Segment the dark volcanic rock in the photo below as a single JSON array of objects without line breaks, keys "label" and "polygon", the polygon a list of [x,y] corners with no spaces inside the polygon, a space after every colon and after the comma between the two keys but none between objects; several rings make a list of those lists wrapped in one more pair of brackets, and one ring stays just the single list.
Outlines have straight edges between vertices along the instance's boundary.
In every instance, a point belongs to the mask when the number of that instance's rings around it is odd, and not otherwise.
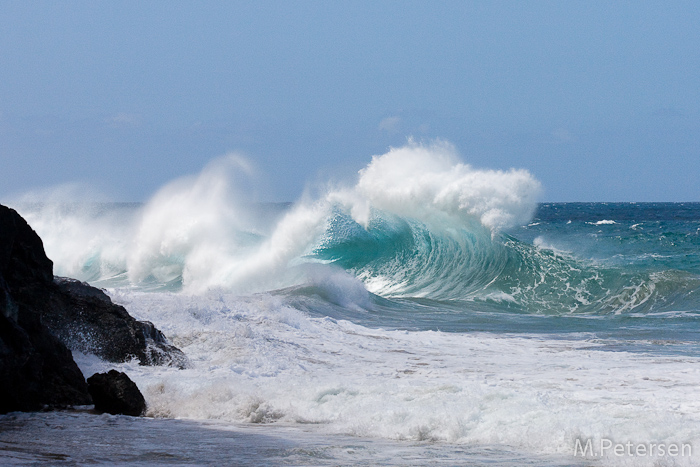
[{"label": "dark volcanic rock", "polygon": [[[7,290],[3,291],[0,283],[0,303],[6,296],[6,308],[10,314],[15,310],[14,304],[21,304],[24,308],[38,312],[47,328],[71,349],[94,354],[108,361],[121,362],[136,358],[142,365],[172,365],[182,368],[186,366],[186,358],[180,350],[168,343],[163,334],[149,322],[136,321],[122,306],[114,304],[104,292],[85,283],[72,279],[53,277],[53,263],[45,255],[41,239],[14,210],[0,206],[0,269],[4,263],[2,258],[7,258],[7,267],[0,270],[7,283]],[[11,256],[6,249],[10,239],[15,237],[24,239],[15,248]],[[16,234],[5,230],[5,225],[11,222],[18,226]]]},{"label": "dark volcanic rock", "polygon": [[37,316],[21,314],[19,323],[0,315],[0,412],[38,410],[45,406],[58,407],[73,405],[85,405],[91,403],[84,377],[75,363],[69,350],[41,324]]},{"label": "dark volcanic rock", "polygon": [[142,415],[146,409],[146,404],[143,396],[136,385],[125,373],[111,370],[107,373],[96,373],[87,380],[89,391],[93,399],[96,411],[104,413],[138,416]]},{"label": "dark volcanic rock", "polygon": [[53,279],[53,262],[46,257],[41,239],[19,214],[12,209],[0,205],[0,272],[10,289],[19,290],[51,283]]},{"label": "dark volcanic rock", "polygon": [[53,278],[53,262],[46,257],[41,239],[15,210],[0,205],[0,413],[15,410],[36,410],[45,406],[84,405],[91,401],[84,378],[73,360],[69,349],[93,353],[111,362],[120,362],[136,358],[143,364],[168,364],[184,367],[187,360],[181,351],[168,343],[161,332],[150,323],[137,321],[122,307],[112,303],[108,296],[98,289],[71,279]]},{"label": "dark volcanic rock", "polygon": [[186,367],[186,358],[180,350],[168,343],[164,335],[149,322],[136,320],[128,314],[124,307],[114,304],[108,296],[101,290],[76,280],[56,277],[54,283],[60,293],[55,294],[51,302],[51,307],[43,316],[45,324],[65,343],[72,349],[95,354],[106,360],[114,362],[122,362],[136,357],[142,365],[172,365],[182,368]]},{"label": "dark volcanic rock", "polygon": [[75,363],[69,350],[41,323],[40,310],[27,306],[25,298],[52,283],[52,263],[44,254],[41,239],[15,211],[0,205],[0,413],[18,410],[38,410],[45,406],[60,406],[89,404],[91,400],[84,377]]}]

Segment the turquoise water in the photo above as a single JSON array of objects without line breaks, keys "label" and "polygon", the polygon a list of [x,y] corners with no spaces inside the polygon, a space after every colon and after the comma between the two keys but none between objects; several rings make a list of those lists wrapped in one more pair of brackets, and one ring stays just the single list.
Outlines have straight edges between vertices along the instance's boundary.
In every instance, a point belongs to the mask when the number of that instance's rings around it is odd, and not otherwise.
[{"label": "turquoise water", "polygon": [[498,333],[562,333],[587,339],[601,338],[616,348],[698,355],[700,336],[700,203],[562,203],[539,205],[531,223],[493,236],[483,229],[434,232],[422,224],[392,217],[377,216],[367,231],[340,213],[334,217],[322,242],[309,257],[334,264],[371,284],[380,275],[383,281],[373,294],[370,309],[361,311],[331,304],[322,298],[323,292],[300,288],[289,293],[298,295],[298,305],[319,314],[349,319],[364,325],[416,330],[440,330],[446,332],[484,331]]}]

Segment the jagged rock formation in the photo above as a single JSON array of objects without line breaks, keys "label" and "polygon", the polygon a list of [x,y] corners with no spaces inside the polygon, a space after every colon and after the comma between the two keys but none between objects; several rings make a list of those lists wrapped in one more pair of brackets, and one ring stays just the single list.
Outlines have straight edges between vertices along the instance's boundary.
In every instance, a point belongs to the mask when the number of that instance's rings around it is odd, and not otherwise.
[{"label": "jagged rock formation", "polygon": [[103,291],[73,279],[55,277],[56,290],[49,299],[49,307],[43,315],[44,323],[71,349],[94,354],[108,361],[115,362],[122,362],[136,357],[142,365],[172,365],[182,368],[186,367],[186,358],[180,350],[168,343],[164,336],[152,323],[145,321],[138,321],[128,314],[124,307],[114,304]]},{"label": "jagged rock formation", "polygon": [[53,283],[52,264],[44,254],[41,240],[22,218],[13,210],[0,205],[0,413],[19,410],[25,411],[38,410],[46,406],[82,405],[91,403],[85,380],[66,346],[41,323],[41,311],[27,303],[27,299],[36,291]]},{"label": "jagged rock formation", "polygon": [[162,333],[155,328],[152,323],[137,321],[122,307],[113,303],[103,291],[72,279],[54,278],[52,261],[46,257],[41,239],[15,210],[0,205],[0,413],[15,410],[36,410],[45,405],[53,406],[90,404],[90,398],[84,378],[73,360],[69,349],[92,353],[110,362],[121,362],[136,358],[144,365],[158,365],[167,364],[182,367],[186,366],[186,358],[181,351],[167,342]]}]

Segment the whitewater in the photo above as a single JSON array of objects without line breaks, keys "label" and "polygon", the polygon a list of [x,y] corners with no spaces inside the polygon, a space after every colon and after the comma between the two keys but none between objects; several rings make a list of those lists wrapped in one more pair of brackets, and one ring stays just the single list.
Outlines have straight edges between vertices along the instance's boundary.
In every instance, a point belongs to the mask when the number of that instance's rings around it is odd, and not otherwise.
[{"label": "whitewater", "polygon": [[[63,198],[57,193],[21,197],[10,203],[40,235],[56,275],[73,277],[102,288],[137,319],[152,321],[189,359],[187,369],[139,366],[137,361],[114,365],[83,352],[78,339],[71,350],[84,375],[115,368],[125,372],[140,386],[148,405],[147,419],[92,414],[82,411],[0,416],[0,462],[8,464],[54,464],[409,465],[627,465],[672,466],[698,465],[700,449],[700,203],[538,203],[543,187],[526,169],[481,170],[464,163],[455,148],[446,142],[411,143],[374,157],[352,182],[315,187],[294,203],[254,203],[245,191],[252,169],[247,159],[232,154],[211,162],[198,174],[166,184],[146,203],[101,203]],[[634,446],[618,455],[613,446]]]}]

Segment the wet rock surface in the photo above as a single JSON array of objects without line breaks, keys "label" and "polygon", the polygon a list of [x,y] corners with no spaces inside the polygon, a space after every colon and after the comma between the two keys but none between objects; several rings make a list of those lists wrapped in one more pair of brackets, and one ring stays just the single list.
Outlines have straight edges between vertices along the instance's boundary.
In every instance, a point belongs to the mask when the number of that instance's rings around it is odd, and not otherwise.
[{"label": "wet rock surface", "polygon": [[37,410],[47,407],[90,404],[91,400],[84,377],[73,360],[70,350],[42,324],[41,317],[44,308],[33,306],[33,294],[53,283],[52,264],[43,252],[43,245],[39,237],[14,210],[0,206],[0,413]]},{"label": "wet rock surface", "polygon": [[149,321],[138,321],[128,314],[124,307],[114,304],[104,292],[85,283],[72,279],[56,277],[54,281],[57,291],[51,299],[51,310],[43,315],[47,327],[72,349],[94,354],[108,361],[115,362],[122,362],[135,358],[143,365],[172,365],[182,368],[186,367],[186,357],[181,351],[167,341],[164,335]]},{"label": "wet rock surface", "polygon": [[140,416],[146,411],[146,401],[136,385],[125,373],[111,370],[107,373],[97,373],[87,379],[88,389],[92,397],[96,411],[103,413],[109,413],[115,415],[120,414],[134,416]]}]

